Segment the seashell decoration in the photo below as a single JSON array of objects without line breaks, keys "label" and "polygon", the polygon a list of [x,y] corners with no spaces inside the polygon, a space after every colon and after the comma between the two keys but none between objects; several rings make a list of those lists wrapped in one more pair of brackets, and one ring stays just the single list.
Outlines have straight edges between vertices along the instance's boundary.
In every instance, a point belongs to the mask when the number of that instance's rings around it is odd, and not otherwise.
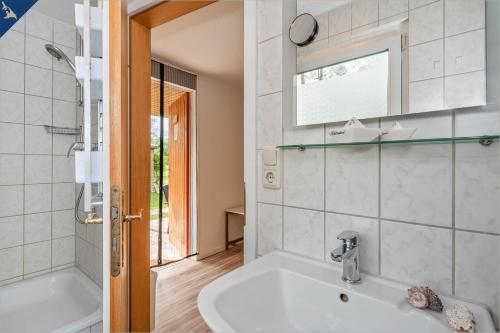
[{"label": "seashell decoration", "polygon": [[[440,299],[437,294],[432,291],[429,287],[425,286],[416,286],[408,289],[408,302],[413,306],[421,309],[428,308],[431,310],[438,312],[443,312],[443,305]],[[422,299],[425,298],[425,301]]]},{"label": "seashell decoration", "polygon": [[450,326],[457,331],[464,332],[475,333],[475,322],[473,313],[464,305],[455,304],[452,308],[446,310],[445,312],[447,321]]}]

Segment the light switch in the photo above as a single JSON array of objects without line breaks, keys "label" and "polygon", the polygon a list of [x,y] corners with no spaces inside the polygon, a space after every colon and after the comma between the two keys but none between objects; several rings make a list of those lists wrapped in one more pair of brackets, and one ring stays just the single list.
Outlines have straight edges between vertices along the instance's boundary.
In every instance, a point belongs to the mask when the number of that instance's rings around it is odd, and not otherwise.
[{"label": "light switch", "polygon": [[262,187],[270,189],[280,189],[280,171],[278,155],[278,150],[273,148],[269,149],[264,148],[262,152],[262,166],[261,164],[262,172]]},{"label": "light switch", "polygon": [[273,149],[264,149],[262,154],[263,164],[267,166],[276,166],[277,164],[277,150]]}]

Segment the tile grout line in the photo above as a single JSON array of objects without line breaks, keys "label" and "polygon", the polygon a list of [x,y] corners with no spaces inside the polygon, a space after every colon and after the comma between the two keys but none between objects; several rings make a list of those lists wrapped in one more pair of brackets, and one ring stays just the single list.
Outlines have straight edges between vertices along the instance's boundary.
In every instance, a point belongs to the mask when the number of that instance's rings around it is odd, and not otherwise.
[{"label": "tile grout line", "polygon": [[[451,208],[452,210],[451,214],[452,220],[452,254],[451,252],[452,270],[451,274],[452,280],[452,295],[455,295],[456,281],[455,273],[456,263],[456,255],[455,257],[456,249],[456,214],[455,210],[456,206],[456,145],[454,142],[452,145],[452,198]],[[455,129],[456,115],[454,111],[451,116],[452,124],[452,135],[455,136]]]},{"label": "tile grout line", "polygon": [[[381,182],[382,174],[382,146],[378,144],[378,202],[378,275],[382,275],[382,230],[381,213],[381,209],[382,203],[381,205],[382,198],[381,194],[382,190],[382,180]],[[379,120],[379,128],[381,127],[382,123],[381,117]]]}]

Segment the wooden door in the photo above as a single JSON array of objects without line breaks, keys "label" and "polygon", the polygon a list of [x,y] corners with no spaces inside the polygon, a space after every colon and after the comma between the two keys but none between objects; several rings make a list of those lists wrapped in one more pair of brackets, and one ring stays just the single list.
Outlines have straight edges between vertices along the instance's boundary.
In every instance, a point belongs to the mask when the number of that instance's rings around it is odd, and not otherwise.
[{"label": "wooden door", "polygon": [[189,148],[189,95],[186,91],[176,101],[171,104],[168,111],[169,127],[169,139],[168,144],[169,160],[169,238],[172,243],[180,252],[182,256],[187,256],[189,252]]}]

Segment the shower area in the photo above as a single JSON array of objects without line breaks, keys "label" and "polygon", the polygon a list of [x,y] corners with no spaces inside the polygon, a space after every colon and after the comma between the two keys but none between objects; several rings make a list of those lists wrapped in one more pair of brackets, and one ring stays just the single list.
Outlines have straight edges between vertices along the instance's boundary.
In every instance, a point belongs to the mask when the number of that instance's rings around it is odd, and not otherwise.
[{"label": "shower area", "polygon": [[[102,306],[103,252],[101,154],[103,138],[102,107],[102,88],[97,80],[85,80],[85,72],[80,70],[86,59],[83,34],[81,27],[86,17],[83,5],[71,5],[75,14],[71,19],[63,20],[52,16],[50,8],[62,1],[42,0],[26,13],[0,40],[0,332],[50,332],[54,331],[75,332],[102,332]],[[91,7],[89,21],[97,21],[100,8]],[[93,44],[90,56],[93,61],[102,57]],[[91,180],[86,179],[89,163]],[[92,160],[86,159],[86,154],[91,154]]]}]

